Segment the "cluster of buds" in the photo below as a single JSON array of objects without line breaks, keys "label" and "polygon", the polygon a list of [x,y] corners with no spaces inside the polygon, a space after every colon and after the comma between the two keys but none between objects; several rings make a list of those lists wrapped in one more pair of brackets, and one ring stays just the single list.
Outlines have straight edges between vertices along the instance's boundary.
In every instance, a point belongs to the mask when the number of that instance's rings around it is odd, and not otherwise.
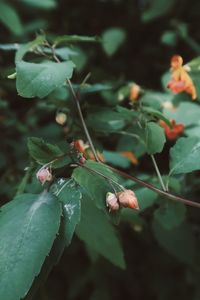
[{"label": "cluster of buds", "polygon": [[113,193],[107,193],[106,198],[106,204],[109,209],[110,212],[119,210],[120,207],[129,208],[139,210],[139,207],[137,198],[135,194],[132,190],[125,190],[115,194]]},{"label": "cluster of buds", "polygon": [[172,140],[174,140],[184,132],[185,125],[184,127],[184,125],[180,123],[181,124],[177,124],[175,120],[171,120],[171,128],[163,121],[162,120],[159,122],[160,126],[164,128],[165,134],[167,138],[167,139]]},{"label": "cluster of buds", "polygon": [[171,60],[171,78],[167,86],[172,92],[176,94],[177,93],[185,92],[191,95],[191,96],[194,101],[197,97],[196,89],[193,82],[191,78],[188,74],[186,66],[183,66],[183,61],[182,57],[178,55],[174,55]]},{"label": "cluster of buds", "polygon": [[52,181],[53,177],[51,171],[47,168],[43,167],[45,168],[41,168],[37,173],[36,176],[38,180],[39,180],[42,185],[46,182],[48,182]]}]

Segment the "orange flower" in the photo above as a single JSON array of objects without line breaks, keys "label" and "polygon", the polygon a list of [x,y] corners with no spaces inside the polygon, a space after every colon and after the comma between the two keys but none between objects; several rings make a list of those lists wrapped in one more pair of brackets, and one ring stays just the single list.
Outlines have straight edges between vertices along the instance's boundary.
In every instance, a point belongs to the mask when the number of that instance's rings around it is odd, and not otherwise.
[{"label": "orange flower", "polygon": [[182,57],[178,55],[174,55],[171,60],[171,79],[168,84],[167,86],[172,92],[176,94],[177,93],[185,92],[191,95],[191,96],[194,101],[197,97],[196,89],[193,82],[191,78],[188,74],[186,70],[183,65],[183,61]]},{"label": "orange flower", "polygon": [[140,90],[140,88],[137,84],[133,83],[130,88],[129,100],[133,102],[137,101],[139,96]]},{"label": "orange flower", "polygon": [[170,140],[174,140],[180,135],[184,132],[184,130],[185,126],[182,124],[176,124],[176,121],[175,120],[171,120],[171,122],[172,128],[169,127],[165,122],[161,120],[160,123],[159,121],[160,126],[164,128],[166,137]]}]

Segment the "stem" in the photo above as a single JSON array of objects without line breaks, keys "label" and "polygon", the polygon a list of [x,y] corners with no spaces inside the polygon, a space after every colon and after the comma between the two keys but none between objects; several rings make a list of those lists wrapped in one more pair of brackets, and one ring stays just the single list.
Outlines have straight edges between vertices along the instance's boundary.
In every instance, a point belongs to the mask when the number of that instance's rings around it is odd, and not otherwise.
[{"label": "stem", "polygon": [[82,125],[84,131],[87,138],[89,144],[94,155],[96,161],[99,162],[99,158],[98,157],[95,149],[91,138],[85,122],[80,105],[79,100],[74,90],[70,80],[68,78],[67,81],[70,88],[72,95],[76,104],[79,115]]},{"label": "stem", "polygon": [[125,173],[125,172],[119,170],[106,164],[103,165],[105,165],[113,171],[126,178],[138,183],[139,184],[155,192],[172,200],[175,201],[183,203],[187,205],[195,207],[200,208],[200,203],[195,202],[170,193],[162,190],[142,180],[138,179],[138,178]]},{"label": "stem", "polygon": [[155,169],[159,180],[162,187],[163,191],[167,191],[167,190],[162,179],[162,177],[160,173],[160,171],[156,162],[154,155],[151,155],[151,158]]}]

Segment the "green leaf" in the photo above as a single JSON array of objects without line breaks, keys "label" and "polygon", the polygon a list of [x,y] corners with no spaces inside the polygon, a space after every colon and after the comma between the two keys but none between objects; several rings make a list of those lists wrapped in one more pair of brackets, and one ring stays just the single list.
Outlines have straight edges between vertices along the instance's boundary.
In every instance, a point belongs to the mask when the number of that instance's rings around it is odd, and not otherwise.
[{"label": "green leaf", "polygon": [[[64,155],[64,152],[56,145],[51,144],[47,143],[44,142],[42,138],[32,137],[28,139],[28,145],[29,153],[39,164],[43,165],[52,161],[59,157]],[[72,160],[67,156],[54,162],[52,165],[53,168],[57,168],[62,166],[70,162]],[[67,149],[68,145],[66,142],[66,147]]]},{"label": "green leaf", "polygon": [[166,140],[163,128],[162,128],[157,124],[153,122],[148,122],[146,127],[145,130],[145,141],[147,149],[147,153],[150,154],[160,153],[163,149]]},{"label": "green leaf", "polygon": [[186,206],[181,203],[179,203],[171,201],[169,201],[162,203],[162,204],[154,213],[154,217],[157,222],[166,229],[170,230],[175,227],[179,226],[185,220],[186,212]]},{"label": "green leaf", "polygon": [[154,221],[153,224],[153,231],[156,238],[159,244],[168,252],[174,256],[180,261],[187,264],[192,265],[194,262],[196,253],[195,248],[195,239],[191,226],[187,224],[182,224],[181,226],[174,228],[171,230],[164,229],[159,223]]},{"label": "green leaf", "polygon": [[0,270],[1,276],[0,295],[0,299],[9,300],[19,300],[25,296],[30,288],[35,277],[39,273],[46,256],[49,254],[57,233],[59,229],[61,212],[61,208],[60,204],[52,194],[44,192],[40,195],[26,194],[19,195],[12,201],[1,208],[0,219],[0,238],[1,242],[0,255]]},{"label": "green leaf", "polygon": [[77,184],[73,179],[67,180],[59,179],[57,185],[58,191],[56,194],[58,198],[63,204],[63,214],[64,218],[65,234],[64,232],[65,238],[65,245],[68,246],[71,242],[76,226],[79,223],[81,215],[81,202],[82,194],[80,188]]},{"label": "green leaf", "polygon": [[20,96],[28,98],[36,97],[43,98],[45,97],[57,88],[63,85],[66,79],[70,79],[72,76],[74,65],[71,61],[58,63],[47,61],[39,64],[26,62],[25,61],[21,61],[16,63],[17,77],[16,86],[17,84],[17,90]]},{"label": "green leaf", "polygon": [[59,36],[55,39],[53,41],[54,44],[57,45],[63,43],[67,43],[67,44],[71,43],[88,42],[99,42],[101,41],[99,37],[95,36],[87,36],[71,35],[62,35],[64,36]]},{"label": "green leaf", "polygon": [[156,193],[152,191],[147,188],[142,187],[140,188],[134,190],[134,191],[137,197],[140,210],[137,212],[141,212],[143,211],[149,207],[151,207],[155,202],[158,196],[157,193]]},{"label": "green leaf", "polygon": [[91,128],[95,128],[95,131],[102,132],[113,132],[117,131],[121,129],[126,125],[130,118],[129,114],[123,115],[125,114],[110,109],[100,108],[99,108],[95,110],[97,111],[95,112],[91,112],[87,117],[86,121],[87,123]]},{"label": "green leaf", "polygon": [[18,2],[21,2],[27,4],[27,5],[42,9],[51,9],[56,7],[56,1],[54,0],[41,0],[43,1],[39,0],[18,0]]},{"label": "green leaf", "polygon": [[175,1],[173,0],[167,0],[169,1],[161,0],[150,0],[150,3],[146,10],[143,12],[142,17],[142,21],[145,22],[149,22],[153,21],[153,20],[163,16],[164,15],[165,15],[171,11],[174,5]]},{"label": "green leaf", "polygon": [[30,52],[35,50],[34,49],[38,47],[38,46],[43,44],[45,40],[45,37],[41,35],[38,36],[32,41],[28,43],[21,45],[20,46],[16,53],[15,62],[21,61],[26,53],[30,51]]},{"label": "green leaf", "polygon": [[155,117],[160,120],[160,119],[164,121],[169,127],[171,127],[171,123],[169,119],[162,114],[161,112],[150,107],[144,107],[143,105],[142,110],[142,111],[153,116],[154,117]]},{"label": "green leaf", "polygon": [[13,34],[17,35],[21,35],[23,31],[23,28],[19,17],[17,13],[14,8],[7,3],[0,1],[0,20]]},{"label": "green leaf", "polygon": [[80,223],[76,228],[76,233],[80,239],[84,241],[87,245],[96,251],[110,261],[110,262],[123,269],[125,268],[125,263],[122,248],[115,231],[113,227],[109,222],[105,215],[99,210],[95,207],[93,203],[89,198],[85,196],[82,202],[81,219]]},{"label": "green leaf", "polygon": [[176,143],[170,150],[170,171],[169,175],[175,174],[188,173],[200,169],[200,162],[199,158],[200,154],[200,139],[197,137],[189,137],[185,138],[180,138]]},{"label": "green leaf", "polygon": [[121,45],[122,45],[126,38],[126,34],[124,30],[120,28],[110,28],[105,31],[104,32],[102,36],[102,46],[105,52],[108,56],[110,56],[114,55]]}]

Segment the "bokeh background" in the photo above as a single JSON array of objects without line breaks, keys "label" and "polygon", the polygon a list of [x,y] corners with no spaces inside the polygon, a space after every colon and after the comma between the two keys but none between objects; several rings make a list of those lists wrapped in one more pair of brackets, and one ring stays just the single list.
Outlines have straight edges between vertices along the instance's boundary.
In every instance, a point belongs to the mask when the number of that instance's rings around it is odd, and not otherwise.
[{"label": "bokeh background", "polygon": [[[27,136],[43,136],[46,140],[56,142],[66,135],[55,121],[55,103],[21,98],[16,93],[15,82],[7,79],[8,75],[14,72],[14,43],[24,43],[35,38],[36,34],[44,32],[50,37],[69,34],[102,36],[109,30],[117,29],[122,38],[120,45],[114,53],[109,53],[97,44],[80,44],[75,46],[80,55],[73,59],[77,61],[78,69],[73,78],[74,82],[80,82],[91,71],[90,83],[112,82],[114,85],[121,82],[133,81],[142,86],[151,90],[163,91],[162,82],[162,76],[169,68],[170,57],[174,54],[181,54],[186,62],[200,54],[200,32],[199,28],[200,12],[200,2],[196,0],[102,0],[10,0],[4,1],[0,0],[0,80],[0,133],[1,137],[0,168],[1,175],[0,182],[1,205],[13,197],[28,160],[26,141]],[[190,238],[184,242],[176,240],[176,250],[160,247],[150,228],[151,209],[144,213],[146,224],[143,228],[140,222],[122,222],[118,228],[121,238],[127,265],[126,270],[121,270],[110,263],[85,246],[75,236],[71,245],[65,252],[60,262],[52,271],[47,281],[40,289],[34,300],[68,300],[85,299],[94,300],[125,299],[150,300],[187,299],[200,300],[200,290],[198,285],[200,272],[199,265],[191,265],[187,256],[194,255],[189,246]],[[154,171],[148,160],[144,156],[140,163],[141,169],[150,173]],[[198,218],[199,212],[193,210],[189,217],[190,222],[195,221],[195,234],[198,235]],[[165,170],[166,166],[165,152],[159,159],[161,170]],[[92,95],[89,100],[101,103],[100,97]],[[113,151],[110,141],[105,139],[103,143]],[[179,254],[184,252],[186,259],[178,258]],[[173,234],[170,232],[166,243],[170,242]],[[35,189],[33,184],[30,189]]]}]

